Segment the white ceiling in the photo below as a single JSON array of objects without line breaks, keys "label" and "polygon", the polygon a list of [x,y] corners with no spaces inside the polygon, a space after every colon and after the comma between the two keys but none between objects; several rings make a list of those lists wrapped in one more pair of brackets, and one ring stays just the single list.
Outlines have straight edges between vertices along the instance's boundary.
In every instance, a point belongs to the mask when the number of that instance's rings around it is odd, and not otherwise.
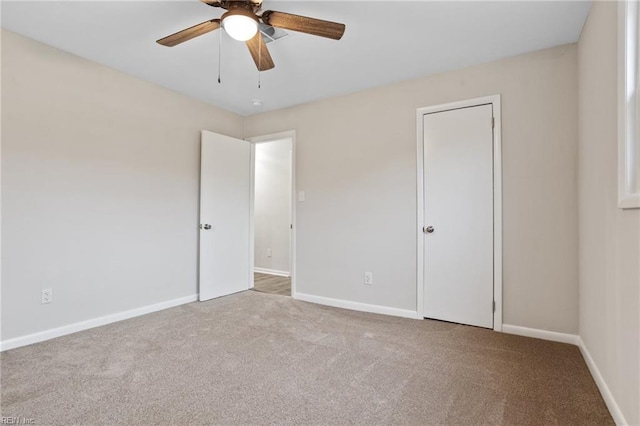
[{"label": "white ceiling", "polygon": [[[276,68],[262,73],[262,88],[257,87],[258,73],[246,47],[224,35],[222,42],[222,84],[217,83],[219,30],[172,48],[160,46],[154,40],[222,14],[222,9],[212,8],[196,0],[160,1],[87,1],[1,2],[2,27],[58,48],[242,115],[249,115],[361,90],[421,76],[469,66],[544,48],[577,41],[590,7],[590,1],[572,1],[429,2],[421,1],[264,1],[263,10],[276,10],[345,23],[347,29],[341,42],[293,32],[287,37],[269,44]],[[263,100],[262,107],[252,106],[252,99]]]}]

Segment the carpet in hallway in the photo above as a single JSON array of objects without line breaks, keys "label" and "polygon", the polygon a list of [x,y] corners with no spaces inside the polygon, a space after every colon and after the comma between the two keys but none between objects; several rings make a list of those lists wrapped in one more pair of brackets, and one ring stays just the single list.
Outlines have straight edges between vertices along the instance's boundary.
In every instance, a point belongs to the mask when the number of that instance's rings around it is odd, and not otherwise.
[{"label": "carpet in hallway", "polygon": [[260,273],[254,273],[254,286],[253,290],[265,293],[275,294],[287,296],[291,296],[291,278]]}]

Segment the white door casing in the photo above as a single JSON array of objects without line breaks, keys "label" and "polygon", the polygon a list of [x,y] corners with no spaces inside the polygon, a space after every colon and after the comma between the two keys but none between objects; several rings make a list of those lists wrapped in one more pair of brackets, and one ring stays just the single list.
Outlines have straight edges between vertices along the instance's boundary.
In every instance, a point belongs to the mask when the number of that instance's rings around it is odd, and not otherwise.
[{"label": "white door casing", "polygon": [[[502,271],[501,202],[500,101],[499,96],[490,97],[419,109],[418,114],[418,271],[418,316],[491,328],[500,331],[502,326]],[[433,233],[422,232],[428,225],[433,227]]]},{"label": "white door casing", "polygon": [[251,153],[250,142],[202,130],[201,139],[200,223],[199,290],[199,300],[203,301],[249,289],[250,284],[250,223]]}]

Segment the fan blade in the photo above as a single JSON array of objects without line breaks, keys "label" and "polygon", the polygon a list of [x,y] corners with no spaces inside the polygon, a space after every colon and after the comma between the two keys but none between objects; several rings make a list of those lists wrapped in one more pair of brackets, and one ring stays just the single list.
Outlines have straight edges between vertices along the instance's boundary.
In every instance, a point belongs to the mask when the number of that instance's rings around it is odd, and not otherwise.
[{"label": "fan blade", "polygon": [[220,19],[214,19],[196,25],[163,38],[158,40],[157,43],[165,46],[172,47],[196,37],[208,33],[217,29],[220,27]]},{"label": "fan blade", "polygon": [[265,11],[261,17],[263,22],[268,25],[281,28],[310,34],[323,37],[339,40],[343,36],[345,29],[345,25],[338,23],[297,15],[274,11]]},{"label": "fan blade", "polygon": [[266,44],[262,36],[261,32],[258,31],[256,35],[251,39],[246,41],[247,46],[259,71],[265,71],[274,68],[275,66]]}]

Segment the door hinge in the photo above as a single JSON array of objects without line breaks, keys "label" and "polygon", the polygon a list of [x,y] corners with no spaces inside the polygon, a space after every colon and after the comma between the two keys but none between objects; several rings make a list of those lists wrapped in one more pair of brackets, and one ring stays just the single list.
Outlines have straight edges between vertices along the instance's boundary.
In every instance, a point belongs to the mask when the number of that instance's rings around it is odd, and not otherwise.
[{"label": "door hinge", "polygon": [[291,223],[290,225],[290,229],[293,229],[293,225]]},{"label": "door hinge", "polygon": [[492,304],[493,306],[493,311],[495,314],[496,310],[496,303],[494,300]]},{"label": "door hinge", "polygon": [[493,116],[491,119],[491,127],[494,128],[495,128],[495,119]]}]

